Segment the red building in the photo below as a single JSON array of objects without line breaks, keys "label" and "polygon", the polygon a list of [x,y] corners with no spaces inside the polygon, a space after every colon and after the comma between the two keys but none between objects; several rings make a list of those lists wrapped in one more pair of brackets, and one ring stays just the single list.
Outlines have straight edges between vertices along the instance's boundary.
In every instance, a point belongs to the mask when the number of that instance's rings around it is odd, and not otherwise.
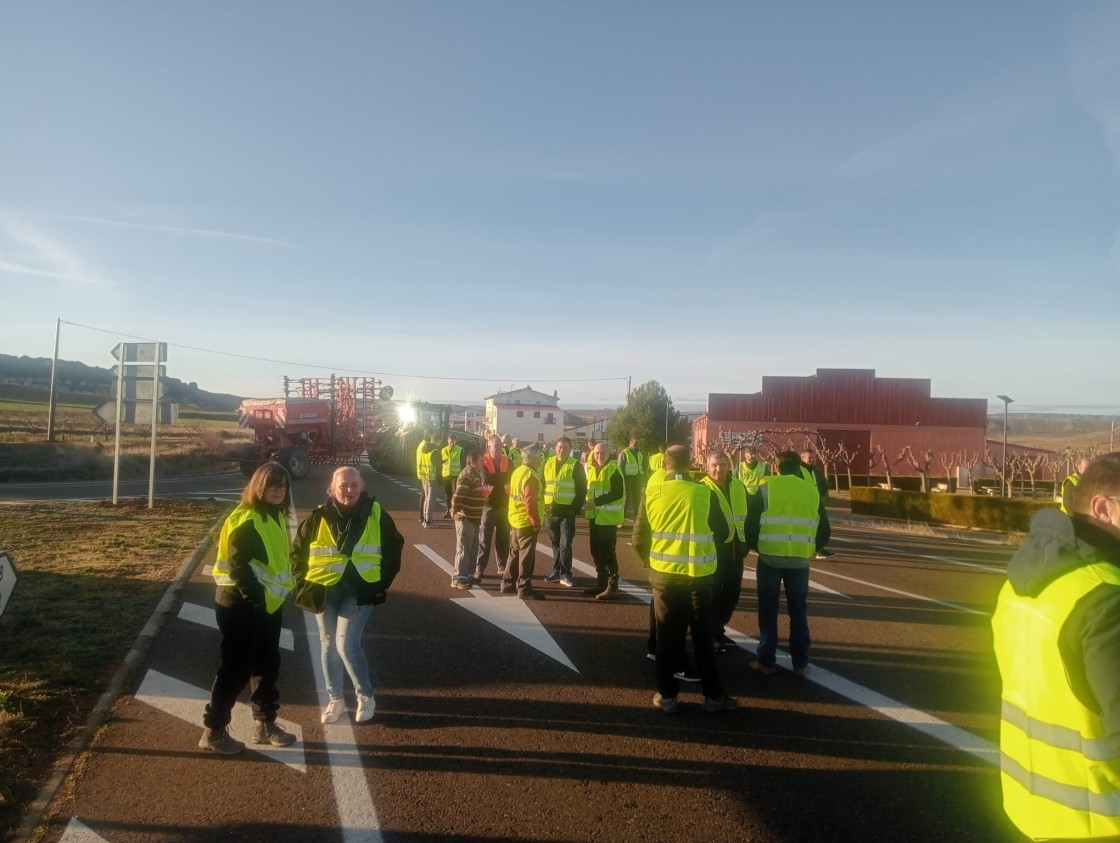
[{"label": "red building", "polygon": [[[846,453],[855,455],[851,463],[852,475],[885,475],[883,460],[890,460],[889,472],[894,476],[919,474],[903,453],[907,448],[918,458],[927,451],[933,452],[932,475],[944,474],[939,463],[941,455],[961,454],[970,466],[981,461],[984,455],[988,408],[986,398],[933,398],[930,379],[876,377],[874,369],[817,369],[815,376],[763,376],[761,392],[750,394],[710,394],[707,414],[693,422],[694,445],[698,459],[718,440],[729,450],[744,439],[758,439],[766,456],[790,446],[797,451],[807,447],[822,454],[828,463],[842,444]],[[836,464],[830,466],[832,473],[844,473]],[[872,455],[879,455],[875,467],[869,465]]]}]

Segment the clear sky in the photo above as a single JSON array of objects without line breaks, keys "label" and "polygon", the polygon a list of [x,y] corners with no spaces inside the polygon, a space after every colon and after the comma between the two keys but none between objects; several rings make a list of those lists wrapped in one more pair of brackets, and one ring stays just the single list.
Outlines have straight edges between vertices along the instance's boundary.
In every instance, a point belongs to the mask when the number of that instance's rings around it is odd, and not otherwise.
[{"label": "clear sky", "polygon": [[[344,2],[86,1],[0,4],[0,353],[51,356],[56,318],[64,319],[60,356],[106,367],[120,334],[171,342],[169,373],[213,391],[277,395],[281,377],[357,370],[429,400],[473,400],[511,385],[558,391],[563,405],[624,401],[626,383],[658,379],[679,404],[706,400],[708,392],[757,392],[763,375],[805,375],[824,367],[874,368],[883,376],[932,378],[935,396],[1014,397],[1018,406],[1120,405],[1120,178],[1120,4],[1109,2],[665,2],[630,0],[575,2]],[[283,361],[257,362],[188,347]]]}]

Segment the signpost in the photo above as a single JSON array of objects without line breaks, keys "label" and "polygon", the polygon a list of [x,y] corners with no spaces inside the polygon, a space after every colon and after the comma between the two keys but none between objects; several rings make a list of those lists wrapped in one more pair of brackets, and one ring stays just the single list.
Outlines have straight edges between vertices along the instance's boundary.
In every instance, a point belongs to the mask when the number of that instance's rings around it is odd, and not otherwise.
[{"label": "signpost", "polygon": [[111,352],[118,363],[112,370],[116,376],[111,395],[113,400],[96,405],[93,411],[98,418],[116,424],[112,501],[115,506],[118,501],[121,432],[122,423],[151,424],[151,439],[148,508],[153,508],[156,449],[156,427],[160,424],[174,424],[177,420],[178,404],[161,401],[167,391],[165,362],[167,353],[167,343],[119,343]]},{"label": "signpost", "polygon": [[0,617],[2,615],[16,586],[17,580],[17,573],[13,563],[6,551],[0,549]]}]

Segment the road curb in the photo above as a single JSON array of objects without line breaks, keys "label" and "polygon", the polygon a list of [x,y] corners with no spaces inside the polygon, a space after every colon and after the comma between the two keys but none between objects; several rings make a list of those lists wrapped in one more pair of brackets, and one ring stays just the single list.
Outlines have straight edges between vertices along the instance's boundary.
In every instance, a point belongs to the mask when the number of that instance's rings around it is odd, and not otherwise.
[{"label": "road curb", "polygon": [[113,705],[133,676],[149,650],[153,641],[180,601],[180,595],[209,548],[229,513],[222,513],[185,562],[136,639],[131,649],[112,677],[106,689],[96,703],[86,722],[58,761],[15,832],[13,840],[28,840],[41,821],[43,815],[71,770],[78,756],[85,751],[94,735],[107,719]]}]

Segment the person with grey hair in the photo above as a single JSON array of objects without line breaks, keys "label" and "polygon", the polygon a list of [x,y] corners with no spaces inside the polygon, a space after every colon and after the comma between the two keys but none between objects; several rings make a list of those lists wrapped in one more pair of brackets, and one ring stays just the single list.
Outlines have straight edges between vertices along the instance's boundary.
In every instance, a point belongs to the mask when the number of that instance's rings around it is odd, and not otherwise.
[{"label": "person with grey hair", "polygon": [[532,586],[535,563],[535,548],[543,517],[543,481],[539,473],[541,464],[541,448],[534,443],[522,451],[523,462],[512,472],[508,508],[512,545],[500,592],[507,595],[515,590],[522,599],[544,600],[546,596]]}]

